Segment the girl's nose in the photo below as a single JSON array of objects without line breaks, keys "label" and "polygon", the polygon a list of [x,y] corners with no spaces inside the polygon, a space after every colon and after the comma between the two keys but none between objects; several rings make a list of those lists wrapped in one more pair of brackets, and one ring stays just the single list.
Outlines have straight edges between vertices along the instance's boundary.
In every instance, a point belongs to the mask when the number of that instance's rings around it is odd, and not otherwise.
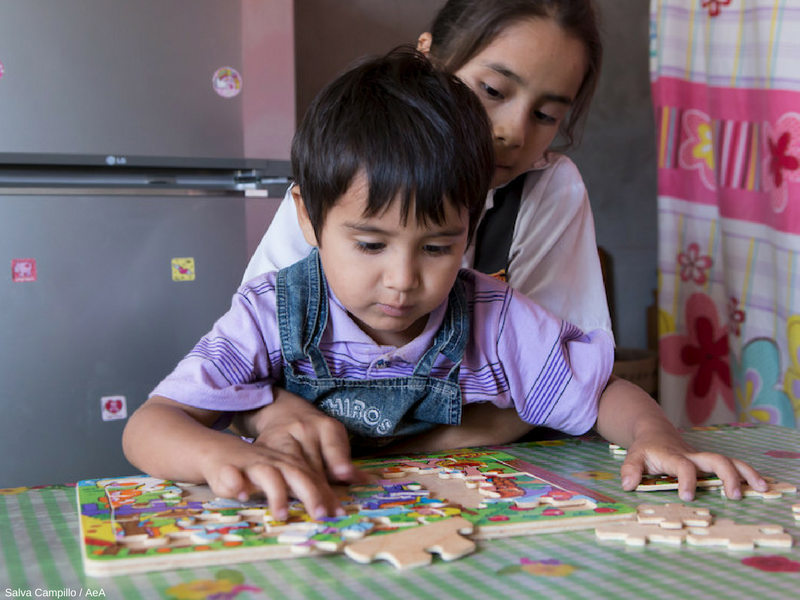
[{"label": "girl's nose", "polygon": [[493,131],[495,139],[504,146],[512,148],[522,146],[525,138],[527,125],[528,125],[527,116],[522,110],[509,107],[501,113],[494,115],[493,124]]}]

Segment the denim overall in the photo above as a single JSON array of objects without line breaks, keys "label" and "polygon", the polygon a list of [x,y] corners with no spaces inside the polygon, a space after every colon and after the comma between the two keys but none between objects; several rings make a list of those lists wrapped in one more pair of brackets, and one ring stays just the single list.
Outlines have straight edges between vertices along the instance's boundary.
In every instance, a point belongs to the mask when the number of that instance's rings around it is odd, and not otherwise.
[{"label": "denim overall", "polygon": [[[353,445],[382,445],[394,437],[419,433],[439,424],[460,424],[462,404],[458,375],[469,330],[469,323],[465,293],[459,279],[450,294],[445,317],[430,347],[423,355],[410,376],[373,379],[333,378],[319,345],[328,317],[329,306],[327,288],[317,250],[315,248],[308,257],[280,271],[277,276],[277,308],[282,351],[285,363],[283,384],[286,389],[310,401],[319,409],[343,423],[350,434]],[[431,369],[440,352],[454,364],[445,379],[430,377]],[[315,376],[308,376],[296,370],[295,362],[308,358],[313,368]]]}]

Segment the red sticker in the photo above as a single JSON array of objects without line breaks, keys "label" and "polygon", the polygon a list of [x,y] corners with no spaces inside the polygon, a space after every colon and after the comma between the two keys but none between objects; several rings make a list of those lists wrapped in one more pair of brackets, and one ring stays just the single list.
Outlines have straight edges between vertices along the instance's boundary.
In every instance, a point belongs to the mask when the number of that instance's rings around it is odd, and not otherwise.
[{"label": "red sticker", "polygon": [[127,413],[126,396],[107,396],[101,398],[101,415],[103,421],[107,421],[118,420],[127,418]]},{"label": "red sticker", "polygon": [[32,282],[37,280],[36,260],[32,258],[26,258],[24,259],[12,259],[11,263],[12,279],[13,282]]}]

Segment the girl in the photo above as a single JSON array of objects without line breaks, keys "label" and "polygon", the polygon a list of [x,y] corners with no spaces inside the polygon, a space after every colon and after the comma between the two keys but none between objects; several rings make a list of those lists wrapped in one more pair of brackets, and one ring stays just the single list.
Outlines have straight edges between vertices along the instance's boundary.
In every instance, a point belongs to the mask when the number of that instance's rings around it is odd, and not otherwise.
[{"label": "girl", "polygon": [[[585,329],[611,329],[587,192],[577,169],[568,158],[549,150],[558,133],[569,146],[589,105],[598,78],[602,55],[595,13],[590,0],[449,0],[437,15],[430,30],[420,36],[418,46],[433,62],[455,73],[478,95],[487,111],[493,128],[496,162],[492,186],[473,249],[465,256],[465,264],[497,275],[558,316]],[[715,472],[722,478],[729,498],[740,497],[740,478],[761,490],[767,485],[748,464],[716,454],[696,452],[686,444],[658,406],[643,390],[624,380],[613,379],[600,399],[597,431],[629,449],[621,470],[623,489],[633,490],[645,471],[678,475],[681,499],[693,499],[697,470]],[[317,471],[345,481],[355,478],[345,430],[295,396],[279,392],[276,402],[239,423],[244,430],[258,435],[258,442],[291,454],[301,453]],[[513,414],[483,403],[465,409],[461,426],[443,427],[400,447],[396,451],[429,450],[513,441],[530,429]],[[291,201],[285,199],[245,273],[245,278],[289,265],[308,254]]]}]

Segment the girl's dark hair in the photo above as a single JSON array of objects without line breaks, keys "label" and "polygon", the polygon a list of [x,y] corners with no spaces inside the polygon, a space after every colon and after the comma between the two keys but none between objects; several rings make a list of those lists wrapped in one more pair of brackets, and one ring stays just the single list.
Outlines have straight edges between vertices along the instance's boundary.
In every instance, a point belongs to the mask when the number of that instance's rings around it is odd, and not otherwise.
[{"label": "girl's dark hair", "polygon": [[355,176],[363,170],[367,177],[369,190],[365,216],[372,216],[385,210],[400,193],[404,224],[412,207],[418,223],[443,223],[446,201],[468,210],[470,240],[486,198],[494,169],[493,146],[490,124],[481,103],[468,87],[455,77],[435,68],[425,56],[410,47],[401,47],[384,56],[360,63],[326,86],[313,101],[298,128],[293,141],[291,156],[293,172],[319,243],[326,213],[349,188]]},{"label": "girl's dark hair", "polygon": [[430,55],[435,61],[450,72],[455,72],[486,47],[507,27],[521,20],[535,18],[551,19],[567,33],[582,42],[586,48],[587,70],[568,117],[561,124],[560,133],[569,147],[575,144],[577,126],[586,113],[597,85],[602,61],[602,45],[599,31],[597,14],[591,0],[448,0],[435,18],[430,30],[432,37]]}]

